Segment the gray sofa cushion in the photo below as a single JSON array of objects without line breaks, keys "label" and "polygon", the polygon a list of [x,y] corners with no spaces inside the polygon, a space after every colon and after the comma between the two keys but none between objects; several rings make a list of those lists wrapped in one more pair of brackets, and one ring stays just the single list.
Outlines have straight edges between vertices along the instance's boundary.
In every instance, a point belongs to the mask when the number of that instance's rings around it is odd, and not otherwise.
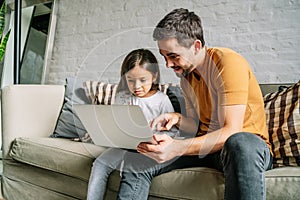
[{"label": "gray sofa cushion", "polygon": [[[54,138],[17,138],[14,142],[10,153],[11,157],[20,162],[12,164],[7,170],[6,176],[22,176],[15,178],[38,184],[43,184],[47,183],[47,187],[51,187],[55,191],[64,193],[66,189],[79,188],[76,186],[62,188],[64,182],[83,184],[82,191],[72,192],[78,196],[85,197],[88,180],[93,161],[105,148],[90,144],[72,141],[68,139]],[[154,178],[150,191],[150,199],[154,199],[158,197],[165,199],[222,199],[224,192],[224,177],[222,173],[213,169],[198,167],[200,168],[191,168],[176,170],[161,175]],[[300,196],[299,183],[300,185],[300,167],[281,167],[266,172],[267,195],[268,199],[295,199]],[[118,172],[114,172],[110,178],[108,184],[108,195],[107,199],[115,198],[119,187],[120,176]],[[46,176],[50,181],[37,180],[36,176],[38,172],[43,180]],[[26,169],[26,173],[20,173]]]},{"label": "gray sofa cushion", "polygon": [[[178,169],[161,175],[154,178],[149,192],[150,199],[154,198],[161,199],[175,199],[179,200],[186,199],[223,199],[224,191],[224,178],[222,173],[214,169],[202,167],[197,168],[192,168]],[[114,199],[119,187],[120,179],[118,172],[114,172],[110,178],[108,185],[108,192],[111,196],[106,199]]]},{"label": "gray sofa cushion", "polygon": [[64,104],[62,110],[58,119],[56,127],[54,132],[50,137],[74,138],[83,137],[86,132],[86,131],[80,120],[76,114],[73,110],[73,104],[91,104],[91,100],[90,99],[86,97],[85,92],[83,88],[83,83],[84,81],[75,77],[73,78],[67,78],[65,87],[66,87],[65,93]]},{"label": "gray sofa cushion", "polygon": [[2,177],[2,190],[6,200],[73,200],[86,199],[87,185],[87,180],[85,180],[61,173],[56,172],[31,165],[25,163],[19,162],[12,160],[5,160],[4,164],[6,169]]},{"label": "gray sofa cushion", "polygon": [[299,191],[300,181],[300,167],[291,167],[285,166],[287,167],[280,167],[270,170],[265,173],[266,179],[266,185],[267,189],[266,190],[267,200],[294,200],[299,199],[300,195],[300,189]]},{"label": "gray sofa cushion", "polygon": [[13,143],[10,153],[10,156],[14,159],[20,162],[52,171],[57,172],[79,178],[84,180],[88,180],[93,160],[105,150],[105,148],[87,143],[77,142],[72,141],[68,139],[58,138],[17,138]]}]

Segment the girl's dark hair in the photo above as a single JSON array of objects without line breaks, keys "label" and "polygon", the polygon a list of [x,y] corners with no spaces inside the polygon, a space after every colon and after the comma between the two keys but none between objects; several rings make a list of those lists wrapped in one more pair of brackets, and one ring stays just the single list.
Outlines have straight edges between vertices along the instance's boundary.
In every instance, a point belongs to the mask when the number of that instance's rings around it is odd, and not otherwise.
[{"label": "girl's dark hair", "polygon": [[152,83],[151,91],[152,90],[157,90],[159,85],[160,79],[160,72],[157,59],[151,51],[146,49],[138,49],[131,51],[125,58],[122,64],[121,71],[120,75],[122,76],[118,85],[117,92],[124,91],[129,91],[129,89],[127,83],[125,74],[132,69],[137,66],[141,67],[152,73],[153,76],[157,76],[156,81]]},{"label": "girl's dark hair", "polygon": [[193,12],[188,12],[190,11],[186,9],[180,8],[172,11],[163,18],[158,24],[153,32],[153,36],[154,40],[161,40],[171,38],[176,38],[179,44],[187,48],[191,46],[196,39],[200,40],[203,47],[205,44],[203,33],[203,30],[200,17]]}]

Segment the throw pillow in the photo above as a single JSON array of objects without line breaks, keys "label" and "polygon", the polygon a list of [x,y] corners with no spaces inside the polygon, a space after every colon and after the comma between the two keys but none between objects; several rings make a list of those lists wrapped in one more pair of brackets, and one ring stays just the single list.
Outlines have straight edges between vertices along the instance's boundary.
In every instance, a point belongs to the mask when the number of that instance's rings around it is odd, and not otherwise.
[{"label": "throw pillow", "polygon": [[83,87],[83,83],[84,81],[77,78],[68,78],[66,79],[64,103],[62,110],[58,119],[56,127],[54,132],[50,137],[74,138],[80,138],[84,137],[85,133],[87,132],[76,114],[73,110],[73,104],[91,104],[91,100],[90,99],[86,97],[84,88]]},{"label": "throw pillow", "polygon": [[86,96],[91,100],[93,104],[100,104],[109,105],[114,104],[117,87],[118,86],[117,84],[113,84],[95,81],[87,81],[83,83],[84,89],[85,87]]},{"label": "throw pillow", "polygon": [[[84,81],[84,86],[86,93],[87,97],[94,103],[92,104],[102,104],[109,105],[114,103],[116,93],[118,85],[119,84],[112,83],[114,84],[98,81],[86,81],[85,83]],[[161,91],[169,96],[171,102],[176,112],[185,113],[184,99],[182,94],[181,89],[178,85],[171,83],[167,83],[169,84],[160,84],[159,87],[160,91]]]},{"label": "throw pillow", "polygon": [[265,108],[267,120],[267,124],[269,133],[270,141],[271,142],[274,156],[273,159],[273,167],[286,166],[300,166],[300,100],[299,102],[300,94],[300,80],[298,83],[290,87],[286,88],[282,88],[277,92],[266,94],[264,97]]}]

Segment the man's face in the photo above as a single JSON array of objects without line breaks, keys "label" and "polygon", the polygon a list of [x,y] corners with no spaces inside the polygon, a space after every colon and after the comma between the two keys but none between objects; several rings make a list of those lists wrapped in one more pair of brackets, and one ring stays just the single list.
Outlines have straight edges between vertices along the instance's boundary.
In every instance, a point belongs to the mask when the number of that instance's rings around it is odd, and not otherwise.
[{"label": "man's face", "polygon": [[160,53],[165,59],[167,68],[172,68],[176,74],[176,75],[180,77],[187,74],[194,69],[194,64],[193,64],[195,57],[195,55],[193,49],[193,45],[189,48],[184,47],[179,44],[176,38],[170,38],[168,39],[160,40],[158,41],[158,45]]}]

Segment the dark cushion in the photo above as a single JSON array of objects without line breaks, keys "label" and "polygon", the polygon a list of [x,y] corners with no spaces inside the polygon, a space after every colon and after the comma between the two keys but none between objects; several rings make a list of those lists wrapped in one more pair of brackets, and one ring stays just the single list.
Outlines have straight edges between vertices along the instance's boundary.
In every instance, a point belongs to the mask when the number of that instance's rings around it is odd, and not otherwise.
[{"label": "dark cushion", "polygon": [[54,132],[50,137],[73,138],[79,138],[83,137],[86,132],[85,128],[84,127],[76,114],[73,110],[73,104],[91,104],[91,100],[86,96],[85,91],[83,87],[83,80],[75,78],[67,78],[65,88],[66,86],[64,101],[64,106],[63,104],[62,110],[58,119],[56,127]]},{"label": "dark cushion", "polygon": [[184,115],[186,114],[185,103],[185,101],[182,92],[181,88],[178,86],[169,86],[167,89],[166,93],[168,96],[172,104],[175,111],[175,112],[182,113]]}]

